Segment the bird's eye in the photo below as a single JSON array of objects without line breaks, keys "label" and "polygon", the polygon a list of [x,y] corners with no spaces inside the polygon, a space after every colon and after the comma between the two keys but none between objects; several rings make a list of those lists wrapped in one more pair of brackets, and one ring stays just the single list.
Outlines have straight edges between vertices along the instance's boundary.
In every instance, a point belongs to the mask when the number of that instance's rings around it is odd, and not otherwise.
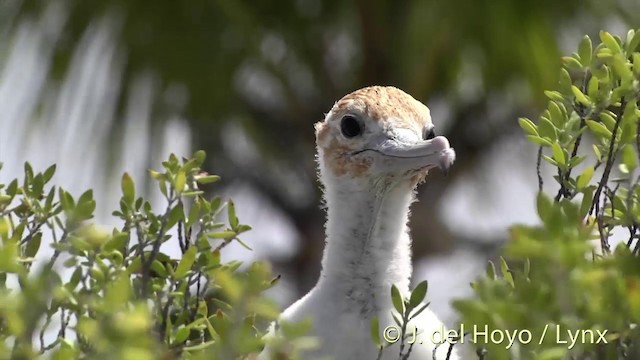
[{"label": "bird's eye", "polygon": [[425,128],[423,132],[423,140],[429,140],[434,138],[435,136],[434,128],[432,127],[430,128]]},{"label": "bird's eye", "polygon": [[341,131],[343,135],[347,138],[352,138],[361,134],[362,133],[362,129],[361,125],[355,117],[350,115],[342,117],[341,124]]}]

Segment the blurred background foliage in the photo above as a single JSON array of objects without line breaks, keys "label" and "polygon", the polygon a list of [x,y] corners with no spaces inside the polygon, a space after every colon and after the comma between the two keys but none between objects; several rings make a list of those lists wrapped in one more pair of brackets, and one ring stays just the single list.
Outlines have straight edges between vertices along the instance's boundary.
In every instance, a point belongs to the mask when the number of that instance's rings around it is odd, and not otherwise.
[{"label": "blurred background foliage", "polygon": [[[483,159],[505,140],[518,135],[517,117],[536,113],[546,103],[542,90],[555,86],[564,44],[572,48],[581,36],[618,26],[621,31],[640,25],[640,3],[634,0],[511,0],[385,1],[285,0],[276,2],[233,0],[148,1],[116,0],[51,0],[47,1],[7,0],[0,3],[0,30],[6,39],[24,24],[43,24],[41,20],[53,11],[62,25],[48,40],[53,47],[47,83],[53,90],[73,71],[73,55],[85,36],[99,25],[106,27],[118,46],[114,60],[122,63],[122,72],[117,74],[116,120],[107,127],[113,140],[122,135],[121,121],[131,92],[140,77],[153,78],[152,126],[160,125],[176,112],[187,120],[192,130],[193,147],[205,149],[210,156],[208,167],[222,176],[227,184],[239,181],[255,188],[289,217],[303,243],[295,257],[275,265],[297,277],[298,292],[311,288],[318,274],[323,238],[324,214],[318,205],[321,194],[315,179],[313,122],[319,121],[338,98],[360,87],[377,84],[398,86],[433,108],[438,132],[448,137],[457,151],[457,162],[447,178],[435,173],[419,194],[421,201],[413,207],[413,237],[430,241],[414,241],[415,257],[445,252],[462,243],[473,247],[476,242],[443,221],[438,212],[446,190],[460,179],[470,177]],[[240,134],[251,145],[243,148],[227,140],[229,133]],[[3,45],[3,59],[10,47]],[[496,232],[497,241],[505,235]]]}]

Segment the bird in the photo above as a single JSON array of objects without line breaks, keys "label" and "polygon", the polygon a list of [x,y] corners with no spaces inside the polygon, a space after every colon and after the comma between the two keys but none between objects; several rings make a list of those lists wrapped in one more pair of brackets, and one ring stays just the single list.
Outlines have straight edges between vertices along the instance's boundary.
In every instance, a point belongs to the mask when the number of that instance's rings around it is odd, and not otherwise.
[{"label": "bird", "polygon": [[[416,199],[416,187],[425,180],[429,171],[438,168],[446,173],[455,161],[455,152],[445,136],[436,136],[429,108],[399,88],[388,86],[369,86],[350,93],[341,98],[315,127],[318,171],[327,218],[325,225],[326,241],[319,280],[310,291],[283,311],[277,321],[296,322],[311,318],[310,334],[318,339],[320,346],[302,354],[301,359],[330,358],[337,359],[399,359],[400,340],[392,343],[397,334],[380,335],[389,343],[378,358],[379,352],[371,337],[371,319],[378,318],[381,332],[399,330],[391,315],[394,311],[390,289],[394,284],[405,297],[409,294],[412,273],[411,242],[408,226],[411,205]],[[428,307],[407,326],[418,331],[408,359],[459,360],[455,346],[439,345],[447,329]],[[274,355],[268,344],[257,358],[270,359]],[[278,336],[275,321],[267,336]]]}]

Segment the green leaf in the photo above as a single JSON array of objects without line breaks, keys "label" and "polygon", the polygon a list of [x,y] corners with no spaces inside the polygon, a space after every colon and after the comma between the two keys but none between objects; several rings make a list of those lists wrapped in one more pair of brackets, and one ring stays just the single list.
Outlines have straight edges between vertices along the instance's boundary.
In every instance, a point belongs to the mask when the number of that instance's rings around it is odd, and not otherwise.
[{"label": "green leaf", "polygon": [[420,282],[412,292],[410,297],[408,309],[413,309],[421,303],[425,298],[427,293],[428,285],[428,281],[424,281]]},{"label": "green leaf", "polygon": [[592,48],[592,44],[591,40],[588,35],[585,35],[582,39],[579,44],[578,51],[581,61],[585,66],[589,66],[591,65],[592,53],[593,52]]},{"label": "green leaf", "polygon": [[566,161],[564,152],[559,143],[554,143],[552,146],[553,157],[561,168],[566,168]]},{"label": "green leaf", "polygon": [[553,91],[545,90],[544,93],[550,100],[559,101],[561,102],[566,100],[565,99],[564,97],[560,92],[556,91]]},{"label": "green leaf", "polygon": [[514,283],[512,274],[511,273],[507,263],[505,259],[501,256],[500,258],[502,277],[513,287],[514,287]]},{"label": "green leaf", "polygon": [[180,344],[184,342],[188,337],[190,333],[190,329],[189,327],[181,326],[176,332],[174,337],[173,344]]},{"label": "green leaf", "polygon": [[589,166],[584,169],[584,170],[581,175],[577,176],[576,186],[578,189],[582,189],[586,187],[589,183],[594,173],[594,168],[593,166]]},{"label": "green leaf", "polygon": [[199,166],[203,164],[206,158],[206,154],[205,151],[201,150],[199,150],[194,153],[193,157],[197,162]]},{"label": "green leaf", "polygon": [[628,53],[640,52],[640,47],[639,49],[640,43],[640,30],[635,32],[628,44],[627,50],[627,54]]},{"label": "green leaf", "polygon": [[525,133],[529,135],[538,136],[538,133],[536,125],[530,120],[526,118],[520,118],[518,119],[520,127],[523,129]]},{"label": "green leaf", "polygon": [[573,57],[569,56],[566,56],[561,58],[563,64],[569,69],[581,70],[583,67],[582,63],[577,59]]},{"label": "green leaf", "polygon": [[227,205],[228,211],[228,215],[229,223],[232,229],[237,229],[239,222],[239,221],[236,215],[235,207],[234,202],[230,200]]},{"label": "green leaf", "polygon": [[494,263],[492,261],[488,261],[487,267],[486,270],[487,277],[492,280],[495,280],[496,278],[496,271]]},{"label": "green leaf", "polygon": [[571,93],[571,87],[573,84],[571,77],[569,73],[565,68],[561,68],[561,72],[559,82],[559,87],[562,93],[566,95],[570,95]]},{"label": "green leaf", "polygon": [[552,122],[546,118],[541,116],[538,127],[538,132],[540,136],[540,137],[547,138],[552,142],[555,142],[557,139],[557,135],[556,128]]},{"label": "green leaf", "polygon": [[79,205],[93,200],[93,191],[94,190],[90,189],[86,191],[77,199]]},{"label": "green leaf", "polygon": [[180,221],[184,221],[184,212],[182,203],[181,202],[176,205],[176,206],[172,208],[168,216],[165,230],[169,230],[170,229],[176,224]]},{"label": "green leaf", "polygon": [[574,85],[572,85],[572,92],[578,102],[586,106],[591,106],[591,102],[588,98],[579,88]]},{"label": "green leaf", "polygon": [[35,257],[41,245],[42,233],[38,232],[39,233],[35,233],[32,237],[27,243],[25,251],[24,256],[29,257]]},{"label": "green leaf", "polygon": [[125,232],[115,232],[112,236],[107,242],[104,246],[105,252],[116,251],[124,252],[127,243],[129,239],[129,234]]},{"label": "green leaf", "polygon": [[544,138],[542,138],[538,136],[528,135],[527,138],[532,142],[539,145],[546,146],[551,146],[552,144],[552,142]]},{"label": "green leaf", "polygon": [[184,171],[185,170],[181,170],[177,173],[174,184],[175,189],[178,194],[182,193],[185,189],[186,181],[186,175]]},{"label": "green leaf", "polygon": [[592,120],[586,120],[586,124],[593,134],[598,136],[599,138],[610,139],[612,136],[612,132],[607,129],[603,124]]},{"label": "green leaf", "polygon": [[216,182],[220,180],[221,179],[220,176],[216,175],[199,175],[195,177],[195,179],[196,181],[201,184],[208,184]]},{"label": "green leaf", "polygon": [[252,251],[253,249],[247,244],[240,239],[238,238],[236,238],[235,241],[239,243],[242,246],[248,250]]},{"label": "green leaf", "polygon": [[129,174],[125,172],[122,177],[121,184],[122,191],[123,193],[123,197],[126,203],[130,205],[132,205],[134,201],[135,195],[135,187],[134,182],[130,175]]},{"label": "green leaf", "polygon": [[174,276],[176,279],[180,279],[186,276],[186,275],[193,265],[197,252],[197,248],[194,246],[192,246],[184,253],[175,271]]},{"label": "green leaf", "polygon": [[609,33],[604,31],[600,31],[599,35],[601,40],[606,46],[608,48],[614,52],[615,53],[620,53],[622,49],[614,37]]},{"label": "green leaf", "polygon": [[75,203],[71,195],[67,192],[61,188],[59,188],[59,196],[61,205],[64,211],[67,212],[71,211],[75,207]]},{"label": "green leaf", "polygon": [[238,234],[251,230],[252,228],[251,226],[244,224],[239,224],[237,228],[237,232]]},{"label": "green leaf", "polygon": [[195,201],[189,210],[188,218],[187,216],[186,221],[187,225],[191,226],[197,222],[200,215],[201,208],[201,204],[200,201]]},{"label": "green leaf", "polygon": [[587,91],[588,96],[592,99],[598,99],[599,93],[598,94],[599,88],[599,79],[594,76],[592,76],[589,80],[588,82]]},{"label": "green leaf", "polygon": [[394,307],[398,312],[400,315],[404,314],[404,302],[398,288],[397,288],[394,283],[391,288],[391,297]]},{"label": "green leaf", "polygon": [[67,289],[68,291],[73,292],[75,288],[76,288],[80,281],[82,276],[82,267],[76,267],[69,281],[69,282],[64,285]]},{"label": "green leaf", "polygon": [[7,195],[0,195],[0,206],[3,206],[9,204],[12,199],[12,197]]},{"label": "green leaf", "polygon": [[227,239],[235,237],[238,234],[234,231],[222,231],[220,232],[210,232],[206,234],[207,237],[215,239]]},{"label": "green leaf", "polygon": [[593,197],[594,189],[593,185],[582,190],[583,196],[580,207],[579,211],[579,215],[583,218],[587,215],[591,207]]},{"label": "green leaf", "polygon": [[46,183],[52,178],[55,173],[56,169],[56,164],[54,164],[45,170],[45,171],[43,175],[44,177],[44,182]]},{"label": "green leaf", "polygon": [[623,147],[622,156],[622,160],[623,164],[625,164],[630,171],[633,171],[637,166],[637,156],[635,151],[632,145],[629,144]]},{"label": "green leaf", "polygon": [[611,132],[615,126],[616,121],[612,115],[611,115],[607,112],[603,111],[600,115],[600,119],[607,129]]},{"label": "green leaf", "polygon": [[597,160],[600,161],[602,161],[602,156],[600,151],[597,145],[593,144],[592,147]]},{"label": "green leaf", "polygon": [[156,259],[154,259],[151,265],[151,269],[159,276],[163,278],[166,278],[168,274],[166,269],[162,262]]},{"label": "green leaf", "polygon": [[567,119],[565,117],[560,107],[556,102],[552,101],[550,101],[548,107],[550,115],[550,119],[554,126],[558,128],[562,128]]},{"label": "green leaf", "polygon": [[552,200],[543,192],[538,192],[536,204],[537,204],[537,211],[540,217],[543,221],[549,217],[552,213]]},{"label": "green leaf", "polygon": [[622,85],[624,85],[626,80],[629,85],[633,79],[633,74],[631,70],[628,65],[627,59],[621,54],[616,54],[618,55],[614,56],[612,65],[615,72],[623,81]]},{"label": "green leaf", "polygon": [[380,335],[379,320],[377,316],[375,316],[371,319],[370,326],[370,335],[372,340],[376,346],[376,347],[380,347],[381,345]]}]

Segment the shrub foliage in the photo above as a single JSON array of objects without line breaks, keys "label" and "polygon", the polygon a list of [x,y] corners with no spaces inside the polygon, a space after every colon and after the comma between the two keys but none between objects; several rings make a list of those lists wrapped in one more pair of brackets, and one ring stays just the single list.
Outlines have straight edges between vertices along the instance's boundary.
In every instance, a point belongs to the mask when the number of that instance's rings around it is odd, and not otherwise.
[{"label": "shrub foliage", "polygon": [[[112,213],[123,225],[108,230],[91,221],[96,206],[91,189],[76,198],[62,188],[49,185],[56,166],[37,174],[27,162],[23,180],[0,185],[0,358],[29,359],[44,354],[55,359],[83,358],[98,359],[162,359],[177,358],[236,359],[261,350],[263,330],[279,314],[278,307],[262,293],[276,283],[266,262],[256,262],[246,266],[237,261],[222,261],[221,255],[228,244],[235,242],[249,248],[239,237],[251,228],[238,220],[233,201],[224,202],[220,197],[207,198],[199,186],[219,181],[219,177],[200,171],[206,155],[200,150],[190,159],[179,159],[173,155],[163,164],[163,172],[149,171],[166,201],[159,212],[146,200],[138,195],[133,179],[126,173],[122,178],[122,195],[119,209]],[[176,259],[163,252],[163,243],[176,242],[182,254]],[[294,327],[288,332],[294,343],[305,338],[295,339],[304,329]],[[220,220],[221,215],[226,215],[226,223]]]},{"label": "shrub foliage", "polygon": [[[512,226],[505,252],[506,259],[500,259],[499,272],[491,262],[486,275],[472,284],[476,297],[454,303],[463,316],[468,341],[472,341],[474,325],[481,332],[488,328],[489,336],[475,337],[480,359],[640,359],[640,333],[636,326],[640,321],[640,185],[639,169],[640,139],[638,132],[640,89],[640,31],[630,30],[624,40],[605,31],[600,33],[600,43],[595,46],[587,35],[583,38],[576,53],[563,58],[557,89],[545,92],[549,99],[548,105],[536,122],[523,118],[519,122],[529,141],[539,145],[537,211],[541,221],[539,226]],[[557,190],[545,189],[540,171],[544,165],[553,169]],[[524,335],[510,345],[505,333]],[[495,330],[506,336],[501,342],[499,333],[490,334]]]}]

